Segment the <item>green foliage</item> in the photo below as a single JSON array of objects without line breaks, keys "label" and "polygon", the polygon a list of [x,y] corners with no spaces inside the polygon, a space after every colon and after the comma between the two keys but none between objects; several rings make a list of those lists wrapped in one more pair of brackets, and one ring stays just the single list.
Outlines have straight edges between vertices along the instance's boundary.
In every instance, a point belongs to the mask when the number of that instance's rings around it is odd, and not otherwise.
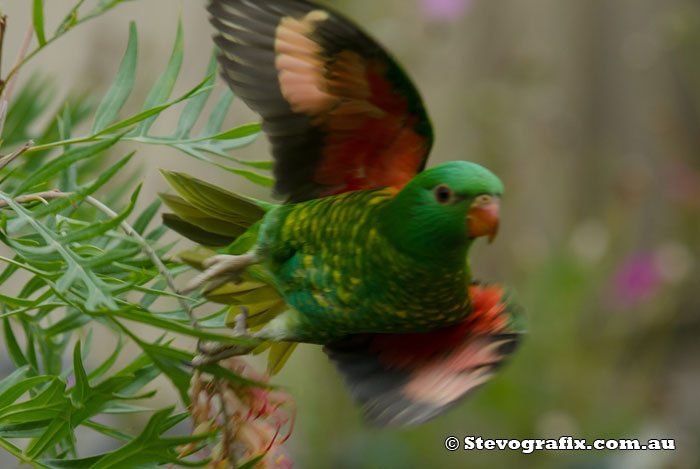
[{"label": "green foliage", "polygon": [[[151,467],[163,464],[202,466],[208,461],[179,460],[179,446],[209,442],[215,435],[163,436],[189,415],[185,412],[174,413],[173,407],[154,408],[154,379],[164,375],[187,407],[191,370],[187,364],[195,354],[172,345],[176,336],[245,345],[249,342],[216,329],[224,327],[225,309],[209,316],[195,328],[191,313],[200,303],[175,291],[172,280],[190,269],[171,259],[174,243],[162,243],[165,227],[153,222],[161,203],[157,200],[136,213],[141,185],[111,190],[128,198],[109,197],[115,211],[93,196],[127,168],[135,152],[108,159],[122,141],[167,146],[260,184],[271,186],[271,179],[246,168],[230,168],[211,157],[218,157],[258,170],[270,169],[269,163],[246,163],[230,157],[225,151],[251,143],[261,131],[254,123],[223,132],[221,126],[234,96],[226,89],[208,117],[201,115],[214,86],[215,61],[213,57],[202,81],[180,96],[171,97],[183,60],[183,28],[178,28],[170,61],[147,95],[141,111],[128,117],[121,111],[135,84],[138,47],[137,26],[131,23],[127,45],[115,79],[102,99],[94,101],[86,95],[72,95],[54,112],[55,93],[48,79],[35,76],[22,83],[10,103],[0,145],[0,243],[5,244],[0,260],[5,265],[0,272],[0,317],[6,354],[17,369],[0,381],[0,446],[25,463],[41,468],[122,467]],[[25,63],[75,26],[111,10],[124,0],[98,0],[85,14],[84,0],[73,5],[53,35],[46,30],[43,0],[33,0],[32,21],[38,44],[0,82],[0,91]],[[113,441],[114,450],[100,454],[80,455],[75,432],[82,427]],[[112,354],[91,369],[83,362],[94,350],[93,334],[112,334],[117,342]],[[165,137],[149,133],[157,116],[183,102],[176,130]],[[105,417],[111,414],[138,414],[153,412],[142,430],[135,435]],[[216,365],[208,365],[203,370],[225,380],[262,386]],[[134,323],[160,330],[161,337],[154,341],[141,337],[144,328],[134,328]],[[73,137],[73,129],[93,116],[88,135]],[[201,119],[206,121],[200,134],[193,137],[192,128]],[[58,115],[47,123],[46,115]]]}]

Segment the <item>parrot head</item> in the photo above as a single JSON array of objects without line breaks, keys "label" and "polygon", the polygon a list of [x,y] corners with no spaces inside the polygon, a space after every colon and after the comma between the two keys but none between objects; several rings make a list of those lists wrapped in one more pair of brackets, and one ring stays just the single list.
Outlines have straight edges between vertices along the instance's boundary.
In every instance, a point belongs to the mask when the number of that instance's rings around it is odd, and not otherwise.
[{"label": "parrot head", "polygon": [[387,213],[384,219],[384,226],[387,233],[402,250],[414,254],[441,255],[453,255],[457,252],[466,250],[476,238],[485,236],[492,241],[497,232],[499,220],[499,199],[503,192],[503,185],[499,178],[486,168],[474,163],[463,161],[454,161],[445,163],[419,173],[403,187],[386,207]]}]

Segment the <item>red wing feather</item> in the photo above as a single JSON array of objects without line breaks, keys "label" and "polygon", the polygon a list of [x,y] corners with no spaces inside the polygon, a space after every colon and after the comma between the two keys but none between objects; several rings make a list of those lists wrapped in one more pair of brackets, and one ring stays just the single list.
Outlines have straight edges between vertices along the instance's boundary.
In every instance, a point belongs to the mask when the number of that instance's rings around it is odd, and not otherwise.
[{"label": "red wing feather", "polygon": [[276,192],[294,202],[346,191],[390,186],[400,187],[423,168],[432,143],[432,130],[420,97],[409,79],[391,57],[370,38],[341,16],[302,0],[213,0],[209,7],[212,23],[219,32],[215,40],[221,51],[219,58],[223,76],[234,92],[263,117],[263,128],[270,139],[275,160]]},{"label": "red wing feather", "polygon": [[368,334],[355,336],[328,346],[324,349],[345,379],[355,400],[363,406],[365,417],[373,423],[384,426],[388,425],[411,426],[420,424],[445,412],[469,393],[492,377],[505,358],[514,351],[520,339],[521,332],[517,326],[521,312],[519,306],[512,301],[500,286],[474,286],[470,288],[474,308],[472,314],[462,323],[425,334]]}]

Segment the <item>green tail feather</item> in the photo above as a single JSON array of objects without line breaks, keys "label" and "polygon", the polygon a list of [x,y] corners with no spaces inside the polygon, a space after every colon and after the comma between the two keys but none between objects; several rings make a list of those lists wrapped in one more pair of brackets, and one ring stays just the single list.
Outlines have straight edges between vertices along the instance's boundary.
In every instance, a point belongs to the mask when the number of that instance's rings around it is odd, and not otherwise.
[{"label": "green tail feather", "polygon": [[196,224],[186,221],[176,214],[166,213],[162,217],[163,223],[169,228],[181,235],[203,246],[216,247],[222,247],[230,244],[237,238],[212,232],[204,229]]},{"label": "green tail feather", "polygon": [[180,195],[159,194],[161,198],[175,214],[166,214],[163,219],[165,225],[189,239],[207,246],[226,246],[247,231],[253,225],[262,218],[273,205],[235,194],[183,173],[160,170],[166,180]]},{"label": "green tail feather", "polygon": [[[186,238],[204,246],[220,248],[226,246],[222,251],[231,254],[241,254],[248,251],[255,244],[259,222],[274,205],[232,193],[183,173],[161,170],[164,177],[179,195],[159,194],[161,198],[174,213],[163,214],[163,223]],[[256,331],[287,308],[286,303],[271,284],[271,280],[260,266],[252,266],[244,273],[240,283],[228,282],[213,289],[205,289],[204,296],[210,301],[231,305],[226,322],[232,328],[236,316],[244,310],[248,313],[247,328]],[[252,352],[259,353],[268,349],[268,373],[273,374],[279,372],[297,344],[265,342]],[[205,248],[180,252],[180,258],[195,269],[203,270],[203,261],[218,252]]]}]

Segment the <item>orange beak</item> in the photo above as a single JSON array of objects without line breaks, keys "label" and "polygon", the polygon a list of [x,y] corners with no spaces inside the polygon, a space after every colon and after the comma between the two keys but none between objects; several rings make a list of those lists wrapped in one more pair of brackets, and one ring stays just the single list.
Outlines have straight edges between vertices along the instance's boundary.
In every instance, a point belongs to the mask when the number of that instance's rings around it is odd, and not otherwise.
[{"label": "orange beak", "polygon": [[476,198],[470,207],[467,218],[468,231],[468,235],[473,238],[484,236],[488,236],[489,242],[493,241],[497,233],[499,224],[499,202],[497,197],[483,195]]}]

